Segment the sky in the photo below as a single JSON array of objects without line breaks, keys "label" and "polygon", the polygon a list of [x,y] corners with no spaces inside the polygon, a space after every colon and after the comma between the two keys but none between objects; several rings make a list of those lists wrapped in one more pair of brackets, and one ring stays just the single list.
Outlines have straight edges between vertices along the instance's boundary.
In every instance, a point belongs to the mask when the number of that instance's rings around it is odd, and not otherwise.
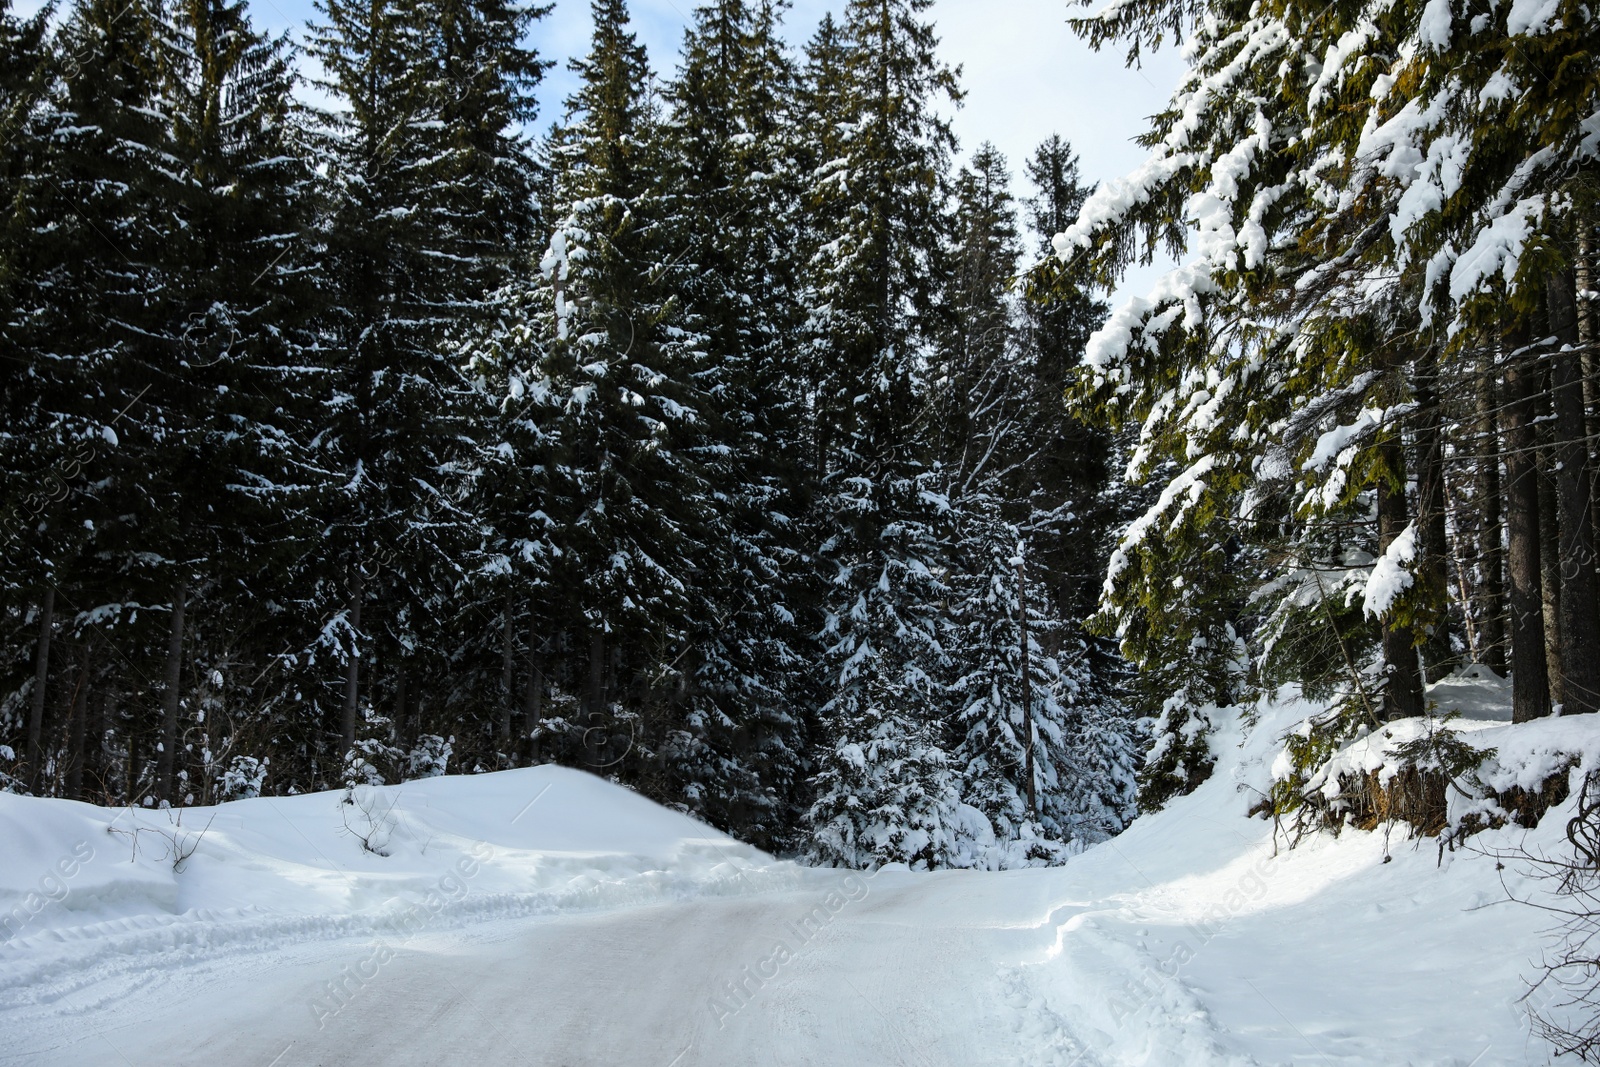
[{"label": "sky", "polygon": [[[1160,53],[1141,70],[1124,70],[1121,50],[1097,54],[1076,38],[1065,20],[1085,10],[1066,0],[937,0],[931,10],[946,63],[960,67],[967,100],[951,117],[965,155],[987,139],[997,145],[1019,174],[1024,161],[1049,134],[1060,133],[1080,151],[1086,176],[1096,179],[1124,174],[1142,160],[1142,151],[1129,140],[1145,128],[1145,118],[1162,107],[1182,68],[1171,50]],[[632,0],[630,6],[637,30],[659,75],[671,76],[693,0]],[[588,0],[556,0],[556,10],[537,31],[536,44],[547,57],[560,59],[586,51],[591,28]],[[827,11],[841,14],[844,0],[796,0],[787,20],[787,36],[796,48],[803,45]],[[545,119],[555,118],[575,81],[563,64],[551,72],[543,93]]]},{"label": "sky", "polygon": [[[1162,107],[1184,68],[1171,48],[1145,57],[1142,69],[1125,69],[1120,48],[1097,54],[1075,36],[1065,20],[1087,9],[1066,0],[936,0],[929,14],[937,28],[943,60],[961,68],[966,100],[951,116],[963,158],[985,140],[993,142],[1008,158],[1019,196],[1029,192],[1021,178],[1024,162],[1047,136],[1058,132],[1079,152],[1085,181],[1096,182],[1124,175],[1141,161],[1144,153],[1130,140],[1147,127],[1147,117]],[[555,0],[554,12],[535,27],[532,43],[544,57],[558,61],[542,86],[540,129],[561,116],[561,102],[575,85],[564,61],[587,50],[591,27],[588,0]],[[632,0],[630,7],[638,35],[647,48],[653,69],[664,78],[672,73],[694,0]],[[311,0],[249,0],[256,24],[271,31],[299,30],[315,15]],[[798,50],[828,10],[841,13],[845,0],[795,0],[787,21],[787,37]],[[1143,294],[1160,269],[1135,269],[1118,293]],[[34,6],[23,0],[18,9]]]},{"label": "sky", "polygon": [[[1142,69],[1126,70],[1121,49],[1095,53],[1067,25],[1067,17],[1089,10],[1066,0],[936,0],[929,14],[936,26],[943,60],[961,68],[966,100],[951,116],[963,159],[985,140],[993,142],[1009,160],[1018,196],[1029,192],[1022,178],[1024,162],[1045,138],[1057,132],[1079,152],[1085,181],[1096,182],[1124,175],[1142,161],[1144,153],[1131,139],[1147,128],[1147,117],[1163,107],[1184,68],[1171,48],[1145,57]],[[555,0],[554,12],[535,27],[532,43],[544,57],[558,61],[541,88],[541,129],[561,115],[563,100],[576,85],[565,60],[586,53],[592,28],[588,0]],[[632,0],[630,8],[637,32],[658,75],[671,76],[695,0]],[[302,27],[314,14],[310,0],[250,0],[258,25],[273,30]],[[845,0],[795,0],[786,22],[787,37],[798,50],[827,12],[842,13]],[[1118,292],[1142,295],[1161,270],[1135,268]]]}]

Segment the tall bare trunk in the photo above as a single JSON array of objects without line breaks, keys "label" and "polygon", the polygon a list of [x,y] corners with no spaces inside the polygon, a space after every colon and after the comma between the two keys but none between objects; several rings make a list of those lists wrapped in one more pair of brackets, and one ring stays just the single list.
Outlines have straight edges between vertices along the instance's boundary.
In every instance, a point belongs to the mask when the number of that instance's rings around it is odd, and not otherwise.
[{"label": "tall bare trunk", "polygon": [[514,754],[511,750],[511,743],[516,696],[515,691],[515,634],[512,608],[508,599],[503,618],[503,653],[500,712],[498,728],[503,754],[514,761]]},{"label": "tall bare trunk", "polygon": [[360,669],[362,652],[361,645],[362,612],[364,599],[364,577],[358,562],[352,569],[349,617],[351,636],[346,667],[345,688],[341,719],[340,750],[338,754],[338,764],[341,774],[344,760],[354,746],[359,703]]},{"label": "tall bare trunk", "polygon": [[[536,632],[530,627],[527,642],[527,679],[524,695],[525,735],[531,737],[541,724],[545,681]],[[538,741],[530,741],[528,757],[532,764],[541,763],[542,747]]]},{"label": "tall bare trunk", "polygon": [[1496,415],[1497,402],[1492,358],[1486,355],[1480,359],[1478,369],[1478,453],[1476,502],[1479,508],[1478,555],[1481,612],[1480,641],[1483,663],[1501,675],[1506,674],[1504,562],[1499,436]]},{"label": "tall bare trunk", "polygon": [[83,786],[90,683],[93,667],[92,646],[89,641],[82,646],[81,662],[70,707],[67,765],[64,795],[70,799],[83,800]]},{"label": "tall bare trunk", "polygon": [[1580,361],[1575,350],[1578,343],[1576,299],[1570,275],[1552,272],[1547,282],[1550,323],[1560,349],[1551,355],[1550,366],[1555,460],[1553,471],[1559,514],[1560,629],[1562,648],[1564,714],[1600,711],[1600,585],[1597,581],[1589,462]]},{"label": "tall bare trunk", "polygon": [[604,635],[597,622],[596,627],[592,632],[590,638],[589,669],[589,713],[600,713],[605,708],[605,675],[606,671]]},{"label": "tall bare trunk", "polygon": [[105,738],[107,730],[117,714],[118,696],[114,678],[107,683],[102,699],[96,704],[97,710],[89,722],[86,743],[85,770],[86,788],[92,796],[109,803],[111,790],[107,778],[107,763],[105,749]]},{"label": "tall bare trunk", "polygon": [[142,771],[141,729],[132,729],[129,734],[128,747],[128,758],[125,771],[124,797],[129,804],[136,804],[143,799],[138,792],[138,786]]},{"label": "tall bare trunk", "polygon": [[[1561,585],[1559,561],[1560,544],[1559,513],[1553,470],[1554,458],[1549,428],[1548,389],[1543,389],[1539,397],[1536,434],[1539,444],[1536,458],[1538,475],[1541,591],[1547,677],[1552,705],[1564,703],[1564,667],[1562,659],[1561,622]],[[1540,381],[1547,386],[1548,378],[1541,375]]]},{"label": "tall bare trunk", "polygon": [[[1424,712],[1423,687],[1414,630],[1409,626],[1393,625],[1385,621],[1382,640],[1386,677],[1383,690],[1383,717],[1386,721],[1419,716]],[[1377,490],[1377,512],[1380,555],[1388,550],[1410,522],[1405,493],[1406,481],[1404,451],[1397,435],[1393,435],[1378,446],[1382,461],[1391,477],[1379,478]]]},{"label": "tall bare trunk", "polygon": [[1502,417],[1506,469],[1510,638],[1513,685],[1513,720],[1522,723],[1550,713],[1550,695],[1547,674],[1541,568],[1538,474],[1536,468],[1537,437],[1535,423],[1538,374],[1520,351],[1522,338],[1512,334],[1511,345],[1514,355],[1505,368],[1505,402]]},{"label": "tall bare trunk", "polygon": [[52,585],[45,591],[40,610],[40,629],[35,651],[35,670],[34,689],[31,695],[27,732],[28,783],[30,793],[38,794],[42,785],[44,758],[42,743],[43,712],[46,700],[54,616],[55,590]]},{"label": "tall bare trunk", "polygon": [[[1596,462],[1595,450],[1600,447],[1600,359],[1593,350],[1597,336],[1595,300],[1580,295],[1576,302],[1576,328],[1580,351],[1579,365],[1581,369],[1587,451],[1590,457],[1591,495],[1591,527],[1600,543],[1600,462]],[[1596,284],[1590,223],[1580,219],[1578,230],[1578,254],[1575,261],[1574,280],[1579,295],[1593,292]]]},{"label": "tall bare trunk", "polygon": [[187,587],[187,581],[180,579],[174,588],[169,627],[169,636],[162,703],[162,712],[157,770],[158,798],[173,802],[178,743],[178,727]]},{"label": "tall bare trunk", "polygon": [[393,722],[393,732],[396,744],[405,747],[411,743],[412,737],[408,721],[407,707],[408,691],[408,670],[403,660],[396,675],[394,699]]},{"label": "tall bare trunk", "polygon": [[1430,602],[1438,607],[1438,616],[1423,639],[1422,655],[1429,682],[1445,677],[1455,665],[1448,611],[1449,597],[1449,556],[1442,418],[1438,380],[1439,364],[1437,351],[1430,348],[1416,365],[1418,409],[1414,422],[1415,444],[1418,466],[1417,538],[1418,556],[1415,566],[1418,580]]},{"label": "tall bare trunk", "polygon": [[1024,773],[1027,811],[1030,818],[1037,817],[1035,751],[1032,706],[1031,672],[1024,561],[1020,553],[1016,560],[1018,589],[1018,615],[1020,635],[1021,684],[1023,706],[1023,742],[1025,746]]}]

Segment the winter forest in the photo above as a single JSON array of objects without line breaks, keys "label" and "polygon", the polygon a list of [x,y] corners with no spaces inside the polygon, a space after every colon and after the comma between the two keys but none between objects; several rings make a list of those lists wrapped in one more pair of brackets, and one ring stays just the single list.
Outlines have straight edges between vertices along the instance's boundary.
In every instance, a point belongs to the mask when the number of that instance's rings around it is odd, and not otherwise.
[{"label": "winter forest", "polygon": [[[1515,721],[1600,710],[1600,586],[1595,557],[1600,371],[1593,353],[1600,77],[1591,12],[1574,1],[1374,0],[1336,4],[1119,2],[1073,21],[1096,48],[1182,47],[1189,71],[1140,138],[1149,160],[1131,176],[1089,178],[1060,137],[1018,161],[982,145],[961,165],[944,109],[962,96],[922,0],[851,0],[790,49],[782,0],[713,0],[695,9],[677,57],[646,56],[622,0],[592,0],[594,34],[561,115],[537,115],[540,7],[503,0],[323,0],[304,48],[254,30],[245,4],[214,0],[82,0],[26,18],[0,6],[0,330],[5,384],[0,785],[38,795],[171,807],[550,763],[589,769],[760,847],[830,865],[999,868],[1058,862],[1208,778],[1215,732],[1288,683],[1328,705],[1294,734],[1261,812],[1329,821],[1352,802],[1322,789],[1331,755],[1382,724],[1425,715],[1430,687],[1451,676],[1510,678]],[[1177,261],[1147,296],[1107,302],[1129,265]]]},{"label": "winter forest", "polygon": [[[1121,495],[1108,488],[1112,436],[1068,415],[1063,390],[1105,307],[1053,264],[1030,276],[1050,299],[1027,299],[1019,283],[1076,215],[1087,191],[1071,146],[1054,138],[1021,164],[1034,196],[1013,203],[1008,161],[986,146],[961,168],[940,106],[961,96],[917,0],[854,2],[795,55],[778,36],[783,3],[723,0],[700,7],[669,72],[651,67],[621,0],[595,0],[593,41],[563,115],[538,136],[532,91],[549,65],[534,48],[543,9],[505,0],[326,2],[304,57],[255,31],[243,3],[98,0],[4,24],[4,582],[3,783],[34,794],[173,806],[553,762],[592,769],[758,845],[854,866],[888,859],[941,867],[1041,863],[1119,831],[1132,813],[1139,730],[1114,645],[1086,631]],[[327,107],[302,105],[295,84],[314,63]]]},{"label": "winter forest", "polygon": [[[0,0],[0,1060],[29,1067],[453,1063],[687,1067],[917,1063],[972,1067],[1234,1067],[1600,1063],[1600,14],[1581,0],[660,0],[318,0],[305,26],[258,0]],[[1145,120],[1079,87],[1107,72],[1145,80],[1158,102]],[[1016,112],[962,125],[967,94]]]}]

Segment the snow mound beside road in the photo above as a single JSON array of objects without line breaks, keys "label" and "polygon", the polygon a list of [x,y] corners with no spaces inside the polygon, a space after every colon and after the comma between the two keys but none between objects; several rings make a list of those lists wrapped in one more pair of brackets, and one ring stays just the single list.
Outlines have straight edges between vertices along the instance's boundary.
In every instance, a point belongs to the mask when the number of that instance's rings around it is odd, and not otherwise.
[{"label": "snow mound beside road", "polygon": [[586,772],[547,766],[477,776],[425,779],[399,785],[285,797],[264,797],[184,810],[104,809],[85,804],[0,794],[0,1005],[47,1001],[126,971],[309,940],[364,935],[395,937],[482,920],[605,908],[792,885],[799,870]]}]

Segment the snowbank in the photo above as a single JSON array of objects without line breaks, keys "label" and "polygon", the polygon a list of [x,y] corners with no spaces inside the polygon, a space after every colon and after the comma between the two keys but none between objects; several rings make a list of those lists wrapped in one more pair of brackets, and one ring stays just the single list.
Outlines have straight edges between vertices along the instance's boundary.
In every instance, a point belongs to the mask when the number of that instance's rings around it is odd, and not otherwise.
[{"label": "snowbank", "polygon": [[[1327,706],[1302,699],[1291,687],[1222,724],[1211,740],[1216,771],[1197,791],[1137,820],[1124,834],[1079,856],[1057,874],[1052,947],[1004,975],[1018,990],[1015,1005],[1051,1052],[1035,1062],[1061,1064],[1398,1064],[1450,1066],[1555,1062],[1528,1022],[1530,1009],[1558,1010],[1542,991],[1525,1000],[1553,926],[1550,914],[1512,899],[1550,904],[1553,886],[1520,853],[1571,854],[1563,835],[1574,802],[1559,804],[1532,831],[1509,823],[1441,853],[1436,839],[1414,837],[1405,825],[1306,837],[1293,849],[1269,819],[1245,817],[1272,788],[1286,737]],[[1586,767],[1600,748],[1600,716],[1583,716],[1510,726],[1508,687],[1493,675],[1455,677],[1429,691],[1437,713],[1461,712],[1451,723],[1471,745],[1499,750],[1481,771],[1486,785],[1525,784],[1575,755]],[[1400,723],[1346,748],[1339,756],[1350,767],[1380,767],[1385,744],[1417,734],[1421,723]]]},{"label": "snowbank", "polygon": [[258,798],[178,811],[99,808],[81,803],[0,795],[0,1005],[61,996],[116,972],[234,952],[252,952],[283,944],[355,935],[396,937],[487,919],[610,907],[791,885],[797,869],[585,772],[549,766],[469,777],[435,778],[382,787],[279,798]]},{"label": "snowbank", "polygon": [[[1420,760],[1433,771],[1448,750],[1472,766],[1438,781],[1445,825],[1456,830],[1472,819],[1470,830],[1503,823],[1518,815],[1504,810],[1500,801],[1508,796],[1537,797],[1532,813],[1541,815],[1547,802],[1559,803],[1579,788],[1587,772],[1600,767],[1600,720],[1594,716],[1550,717],[1519,724],[1511,723],[1511,683],[1482,668],[1470,668],[1428,687],[1429,716],[1392,721],[1368,730],[1333,753],[1300,788],[1303,793],[1320,792],[1327,801],[1340,803],[1342,789],[1370,779],[1385,789]],[[1280,752],[1272,765],[1274,781],[1287,781],[1295,774],[1288,750]],[[1294,729],[1304,735],[1318,709],[1314,708]]]}]

